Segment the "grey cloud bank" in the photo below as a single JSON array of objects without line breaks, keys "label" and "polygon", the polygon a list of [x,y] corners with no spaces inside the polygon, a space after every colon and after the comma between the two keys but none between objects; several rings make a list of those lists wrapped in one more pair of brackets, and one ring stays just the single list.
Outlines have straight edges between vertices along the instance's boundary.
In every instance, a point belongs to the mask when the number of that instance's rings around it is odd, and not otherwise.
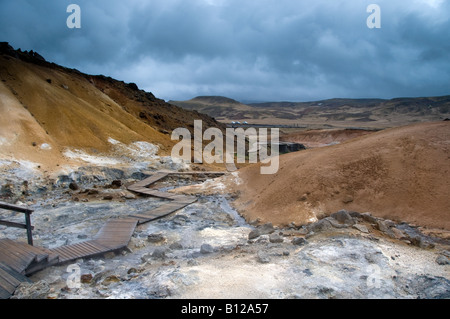
[{"label": "grey cloud bank", "polygon": [[[301,101],[340,97],[358,98],[363,97],[390,98],[404,96],[433,96],[450,94],[450,1],[440,0],[387,1],[365,0],[306,1],[280,0],[239,1],[233,0],[208,0],[100,1],[74,0],[68,1],[0,0],[0,40],[9,42],[16,48],[37,51],[50,61],[88,73],[109,75],[120,80],[137,83],[140,87],[164,99],[188,99],[198,95],[222,95],[241,100],[284,100]],[[70,29],[66,27],[67,5],[75,3],[81,7],[82,29]],[[381,29],[369,29],[365,23],[369,15],[365,9],[373,2],[381,7]]]}]

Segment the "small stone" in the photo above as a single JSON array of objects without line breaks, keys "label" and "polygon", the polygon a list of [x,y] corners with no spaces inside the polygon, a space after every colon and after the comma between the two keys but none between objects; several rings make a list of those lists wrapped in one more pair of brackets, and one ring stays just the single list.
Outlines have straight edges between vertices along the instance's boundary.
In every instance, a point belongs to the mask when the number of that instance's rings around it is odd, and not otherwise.
[{"label": "small stone", "polygon": [[367,222],[372,224],[376,224],[377,222],[377,218],[372,216],[370,213],[362,213],[361,216],[363,220]]},{"label": "small stone", "polygon": [[353,197],[349,195],[348,195],[344,197],[342,201],[344,204],[348,204],[354,201]]},{"label": "small stone", "polygon": [[306,268],[308,269],[304,269],[303,272],[306,276],[311,277],[309,276],[313,276],[313,274],[310,269]]},{"label": "small stone", "polygon": [[348,211],[344,210],[341,210],[337,212],[330,215],[332,217],[340,223],[342,224],[346,224],[351,225],[355,223]]},{"label": "small stone", "polygon": [[156,248],[153,252],[151,256],[154,258],[158,259],[162,259],[166,258],[166,249],[162,248]]},{"label": "small stone", "polygon": [[256,241],[256,242],[261,244],[265,244],[269,243],[269,235],[261,235]]},{"label": "small stone", "polygon": [[271,234],[269,237],[269,241],[272,243],[281,243],[285,240],[282,237],[277,234]]},{"label": "small stone", "polygon": [[161,234],[151,234],[147,236],[147,241],[153,243],[159,243],[164,241],[167,239]]},{"label": "small stone", "polygon": [[111,259],[115,257],[115,253],[113,252],[109,252],[104,254],[105,259]]},{"label": "small stone", "polygon": [[176,243],[172,243],[169,247],[170,249],[175,250],[182,250],[183,248],[182,244],[178,242],[174,242]]},{"label": "small stone", "polygon": [[443,255],[441,255],[436,258],[436,262],[440,265],[446,265],[450,264],[449,258]]},{"label": "small stone", "polygon": [[316,233],[319,232],[328,230],[333,228],[333,226],[330,222],[330,221],[326,219],[322,219],[315,223],[308,225],[308,232]]},{"label": "small stone", "polygon": [[272,224],[273,223],[267,223],[260,227],[259,226],[260,234],[262,235],[274,233],[275,229]]},{"label": "small stone", "polygon": [[255,229],[253,230],[249,233],[248,238],[250,240],[258,238],[261,234],[261,233],[259,229]]},{"label": "small stone", "polygon": [[384,220],[385,225],[390,228],[394,227],[397,225],[391,220]]},{"label": "small stone", "polygon": [[214,252],[214,248],[211,245],[207,244],[203,244],[200,249],[200,253],[203,254],[209,254]]},{"label": "small stone", "polygon": [[295,233],[299,235],[304,235],[308,234],[309,231],[308,230],[305,226],[303,226]]},{"label": "small stone", "polygon": [[135,268],[130,268],[127,272],[127,274],[134,274],[140,272]]},{"label": "small stone", "polygon": [[301,237],[297,237],[293,239],[292,242],[293,245],[302,246],[307,244],[307,242],[305,238]]},{"label": "small stone", "polygon": [[410,238],[410,240],[412,245],[419,247],[423,249],[431,249],[435,247],[435,245],[419,236],[417,236]]},{"label": "small stone", "polygon": [[270,263],[270,259],[265,252],[264,252],[260,250],[261,251],[258,251],[257,255],[257,259],[260,263],[267,264],[265,263]]},{"label": "small stone", "polygon": [[188,217],[184,215],[179,215],[175,216],[172,220],[173,223],[180,226],[184,226],[186,223],[188,219]]},{"label": "small stone", "polygon": [[106,286],[110,285],[111,284],[120,282],[120,278],[119,277],[115,275],[112,275],[107,277],[103,280],[102,284]]},{"label": "small stone", "polygon": [[111,187],[114,189],[119,189],[123,184],[121,180],[115,180],[111,183]]},{"label": "small stone", "polygon": [[369,232],[368,228],[364,225],[360,224],[357,224],[353,225],[353,227],[361,232],[365,233],[369,233]]},{"label": "small stone", "polygon": [[92,282],[93,278],[92,274],[82,274],[80,278],[80,282],[84,284],[90,284]]},{"label": "small stone", "polygon": [[395,239],[402,239],[406,237],[404,233],[400,230],[394,227],[392,229],[391,227],[392,235],[393,233]]},{"label": "small stone", "polygon": [[103,197],[103,200],[113,200],[113,196],[111,195],[107,195]]},{"label": "small stone", "polygon": [[361,214],[362,213],[351,211],[349,213],[352,218],[360,218],[362,217]]},{"label": "small stone", "polygon": [[79,190],[79,186],[76,184],[78,183],[72,182],[69,184],[69,188],[74,191]]},{"label": "small stone", "polygon": [[136,196],[133,194],[129,192],[124,192],[122,196],[124,198],[130,200],[136,199]]},{"label": "small stone", "polygon": [[149,253],[147,253],[145,254],[141,257],[142,264],[143,263],[149,262],[147,261],[151,258],[151,254]]},{"label": "small stone", "polygon": [[193,259],[189,259],[187,263],[189,266],[198,266],[199,264],[197,260]]},{"label": "small stone", "polygon": [[376,226],[381,232],[388,233],[390,229],[390,228],[386,222],[382,220],[377,220],[376,225]]},{"label": "small stone", "polygon": [[291,229],[296,229],[297,228],[297,224],[296,226],[295,222],[290,222],[292,223],[289,223],[288,227]]},{"label": "small stone", "polygon": [[83,234],[81,234],[76,237],[79,239],[84,239],[88,238],[88,236]]},{"label": "small stone", "polygon": [[253,226],[257,226],[260,222],[261,221],[258,217],[257,219],[250,221],[249,220],[249,225]]},{"label": "small stone", "polygon": [[282,255],[283,253],[283,256],[289,256],[290,254],[290,252],[288,251],[283,251]]}]

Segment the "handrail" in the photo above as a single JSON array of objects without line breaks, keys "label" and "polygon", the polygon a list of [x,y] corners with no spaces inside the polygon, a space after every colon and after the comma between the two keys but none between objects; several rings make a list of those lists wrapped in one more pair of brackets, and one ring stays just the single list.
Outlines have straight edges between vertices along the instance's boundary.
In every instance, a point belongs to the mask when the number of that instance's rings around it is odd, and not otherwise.
[{"label": "handrail", "polygon": [[27,230],[27,234],[28,244],[32,246],[33,246],[33,242],[32,233],[33,226],[31,224],[31,218],[30,216],[33,212],[34,211],[27,208],[26,208],[6,203],[2,202],[0,202],[0,208],[17,212],[24,213],[25,215],[25,224],[16,223],[2,220],[0,220],[0,225],[4,225],[8,227],[23,228]]}]

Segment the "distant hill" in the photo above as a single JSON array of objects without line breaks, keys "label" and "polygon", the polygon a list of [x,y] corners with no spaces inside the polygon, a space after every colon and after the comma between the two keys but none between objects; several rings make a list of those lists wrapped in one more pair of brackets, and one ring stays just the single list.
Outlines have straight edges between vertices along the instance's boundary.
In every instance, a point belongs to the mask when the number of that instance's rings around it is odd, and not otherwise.
[{"label": "distant hill", "polygon": [[207,114],[212,117],[219,121],[223,121],[225,122],[229,120],[239,119],[254,111],[253,107],[243,104],[235,100],[226,97],[216,96],[200,96],[187,101],[169,101],[169,103],[173,104],[188,110],[195,110],[202,113]]},{"label": "distant hill", "polygon": [[171,103],[187,109],[194,110],[207,114],[222,122],[239,121],[247,121],[253,124],[265,124],[328,127],[369,127],[382,128],[399,126],[419,122],[435,121],[444,119],[450,116],[450,96],[442,96],[441,97],[397,98],[389,100],[383,99],[332,99],[309,102],[272,102],[243,104],[231,99],[223,97],[200,97],[187,101],[171,101]]},{"label": "distant hill", "polygon": [[192,103],[208,104],[215,105],[213,104],[220,105],[227,104],[234,105],[238,105],[243,104],[233,99],[225,97],[219,96],[199,96],[189,101]]},{"label": "distant hill", "polygon": [[152,93],[141,90],[133,83],[126,83],[101,75],[89,75],[48,62],[36,52],[15,50],[7,43],[2,42],[0,48],[0,159],[18,159],[41,163],[47,162],[51,166],[64,162],[63,152],[67,149],[77,149],[92,154],[109,153],[113,149],[112,140],[127,144],[141,141],[158,145],[161,155],[168,155],[175,142],[170,139],[170,132],[179,126],[193,130],[194,119],[202,119],[205,127],[224,127],[209,116],[175,106],[155,97]]}]

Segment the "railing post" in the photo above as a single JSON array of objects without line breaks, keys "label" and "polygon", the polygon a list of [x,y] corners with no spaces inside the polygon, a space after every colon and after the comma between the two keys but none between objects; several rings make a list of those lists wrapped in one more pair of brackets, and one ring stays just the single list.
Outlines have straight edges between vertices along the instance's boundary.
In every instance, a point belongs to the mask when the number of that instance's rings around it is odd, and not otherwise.
[{"label": "railing post", "polygon": [[28,244],[32,246],[33,246],[32,229],[30,214],[31,213],[25,213],[25,219],[27,232]]}]

